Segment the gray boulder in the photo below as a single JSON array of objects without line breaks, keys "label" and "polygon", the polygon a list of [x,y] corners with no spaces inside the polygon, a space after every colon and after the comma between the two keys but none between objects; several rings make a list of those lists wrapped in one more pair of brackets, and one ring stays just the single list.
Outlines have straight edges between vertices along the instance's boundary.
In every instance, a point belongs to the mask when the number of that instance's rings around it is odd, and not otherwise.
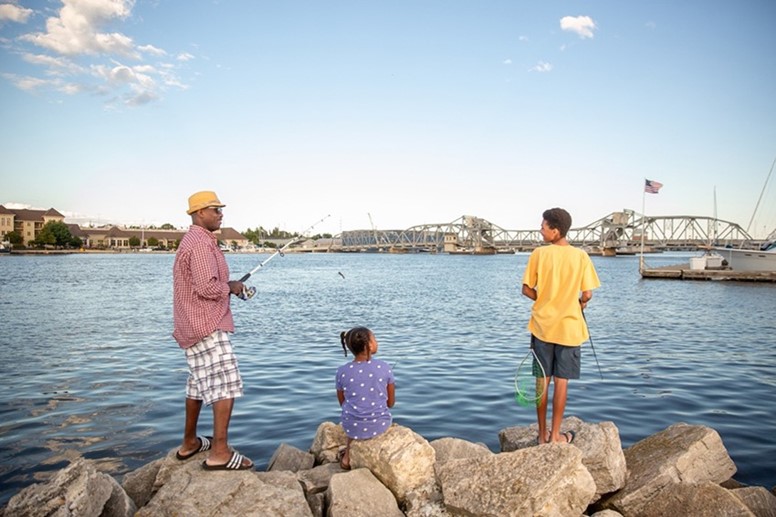
[{"label": "gray boulder", "polygon": [[613,510],[602,510],[592,514],[590,517],[623,517],[620,513]]},{"label": "gray boulder", "polygon": [[479,457],[492,455],[494,453],[484,445],[479,443],[475,443],[457,438],[445,437],[430,442],[430,445],[434,448],[435,452],[436,463],[440,464],[452,459],[459,459]]},{"label": "gray boulder", "polygon": [[404,517],[403,513],[399,508],[396,500],[393,495],[368,469],[360,468],[354,470],[334,475],[326,493],[327,517]]},{"label": "gray boulder", "polygon": [[254,475],[262,482],[287,490],[295,492],[301,495],[304,495],[304,491],[302,486],[299,481],[297,474],[290,471],[273,471],[271,472],[255,472]]},{"label": "gray boulder", "polygon": [[297,472],[297,478],[307,496],[325,492],[329,485],[332,476],[336,474],[346,472],[336,463],[329,463],[309,469]]},{"label": "gray boulder", "polygon": [[253,516],[281,515],[289,517],[309,517],[311,512],[300,486],[296,483],[294,473],[261,473],[262,476],[252,471],[206,471],[197,462],[190,462],[175,469],[174,475],[170,475],[148,504],[137,512],[136,517],[178,516],[183,515],[230,515]]},{"label": "gray boulder", "polygon": [[728,479],[735,473],[736,469],[725,448],[718,433],[714,429],[704,426],[678,423],[633,445],[624,452],[629,472],[629,476],[625,486],[615,493],[605,497],[600,503],[601,508],[615,509],[624,515],[642,515],[665,487],[678,483],[693,484],[708,482],[718,484]]},{"label": "gray boulder", "polygon": [[676,483],[672,482],[661,489],[660,493],[656,496],[636,514],[622,512],[626,515],[639,515],[639,517],[662,517],[672,515],[684,515],[696,517],[720,517],[725,516],[748,517],[754,517],[755,514],[750,511],[745,504],[730,491],[715,483],[710,482],[692,483]]},{"label": "gray boulder", "polygon": [[339,449],[347,444],[347,437],[341,425],[330,422],[323,422],[318,427],[314,438],[310,448],[310,452],[315,458],[315,464],[320,464],[336,462],[336,459]]},{"label": "gray boulder", "polygon": [[431,490],[436,483],[434,474],[435,450],[425,439],[408,428],[394,424],[383,434],[368,440],[355,440],[351,443],[350,462],[352,468],[367,468],[392,492],[401,505],[409,493],[427,487]]},{"label": "gray boulder", "polygon": [[437,467],[437,477],[442,489],[445,506],[451,515],[501,515],[508,516],[529,515],[533,516],[554,515],[572,516],[583,514],[596,490],[593,478],[583,464],[581,451],[576,447],[559,444],[549,444],[541,447],[533,447],[517,451],[476,458],[447,461]]},{"label": "gray boulder", "polygon": [[[577,447],[582,453],[583,463],[594,479],[596,486],[596,493],[591,501],[595,502],[603,495],[620,489],[625,485],[627,474],[626,460],[623,451],[618,429],[613,422],[587,423],[576,417],[569,417],[562,420],[561,430],[574,430],[576,436],[572,445]],[[502,451],[507,452],[537,445],[538,424],[533,424],[527,427],[514,427],[505,429],[499,432],[499,440]]]},{"label": "gray boulder", "polygon": [[758,517],[776,517],[776,497],[764,487],[743,487],[731,490],[731,493],[741,500],[749,509],[753,513]]},{"label": "gray boulder", "polygon": [[316,459],[313,454],[301,450],[282,442],[271,458],[266,471],[290,471],[295,472],[312,468]]},{"label": "gray boulder", "polygon": [[155,481],[164,458],[160,458],[139,468],[134,471],[127,473],[122,480],[122,487],[138,508],[144,506],[152,497],[155,492]]},{"label": "gray boulder", "polygon": [[25,488],[11,498],[5,510],[5,516],[22,515],[31,517],[42,516],[61,516],[98,517],[104,514],[119,517],[132,516],[136,509],[135,504],[113,477],[97,471],[92,461],[78,458],[67,467],[61,470],[47,482],[32,485]]}]

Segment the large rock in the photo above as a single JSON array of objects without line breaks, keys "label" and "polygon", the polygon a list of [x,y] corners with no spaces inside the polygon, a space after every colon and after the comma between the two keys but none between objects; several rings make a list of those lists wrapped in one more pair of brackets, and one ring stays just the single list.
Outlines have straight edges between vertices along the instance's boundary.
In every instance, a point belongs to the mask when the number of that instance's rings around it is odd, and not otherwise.
[{"label": "large rock", "polygon": [[518,451],[470,459],[450,460],[437,467],[437,477],[441,486],[446,508],[451,515],[558,516],[582,515],[596,491],[593,478],[582,463],[582,453],[577,447],[559,444],[549,444],[545,446],[523,449]]},{"label": "large rock", "polygon": [[103,514],[117,517],[132,516],[137,508],[134,503],[113,477],[97,471],[92,461],[78,458],[67,467],[58,472],[52,479],[45,483],[35,484],[27,487],[11,498],[5,510],[5,515],[10,516],[21,515],[30,517],[55,515],[60,516],[98,517]]},{"label": "large rock", "polygon": [[325,509],[325,492],[322,492],[314,494],[306,494],[306,499],[311,511],[313,517],[323,517]]},{"label": "large rock", "polygon": [[776,517],[776,497],[764,487],[743,487],[731,490],[731,493],[741,500],[749,509],[753,513],[758,517]]},{"label": "large rock", "polygon": [[206,460],[209,455],[209,451],[198,453],[191,457],[182,461],[177,459],[176,454],[178,447],[170,450],[165,457],[158,460],[158,470],[150,493],[154,494],[170,480],[176,475],[179,470],[191,465],[196,465],[201,468],[202,462]]},{"label": "large rock", "polygon": [[282,515],[288,517],[310,517],[311,512],[303,493],[295,479],[295,475],[289,472],[265,473],[258,474],[252,471],[206,471],[196,461],[180,466],[159,489],[149,503],[137,512],[136,517],[178,516],[185,515],[229,515],[252,516]]},{"label": "large rock", "polygon": [[321,493],[325,492],[330,483],[331,477],[336,474],[345,472],[337,462],[321,465],[310,469],[297,472],[297,478],[303,489],[306,495]]},{"label": "large rock", "polygon": [[323,422],[318,427],[309,451],[315,456],[315,464],[322,464],[335,462],[339,449],[347,444],[347,437],[341,425],[330,422]]},{"label": "large rock", "polygon": [[267,471],[289,471],[296,472],[300,470],[306,470],[312,468],[316,459],[313,454],[298,449],[282,442],[269,461]]},{"label": "large rock", "polygon": [[304,491],[296,474],[290,471],[273,471],[271,472],[256,472],[255,475],[260,481],[289,491],[298,492],[298,494],[303,495]]},{"label": "large rock", "polygon": [[[407,517],[445,517],[450,515],[445,506],[440,486],[435,481],[409,491],[404,496],[402,507]],[[459,438],[445,437],[429,442],[435,452],[435,468],[444,463],[451,460],[491,456],[495,454],[483,444],[470,442]]]},{"label": "large rock", "polygon": [[671,483],[666,486],[646,505],[636,514],[622,512],[626,515],[637,515],[641,517],[687,516],[700,517],[718,517],[722,516],[755,517],[755,514],[750,511],[741,499],[737,498],[732,492],[715,483],[709,482],[700,483]]},{"label": "large rock", "polygon": [[718,484],[728,479],[735,473],[736,469],[725,448],[718,433],[713,429],[705,426],[677,423],[658,433],[648,437],[624,451],[629,473],[629,477],[624,487],[617,492],[604,498],[600,503],[600,507],[614,509],[625,515],[642,515],[663,489],[675,483],[696,484],[708,481]]},{"label": "large rock", "polygon": [[144,506],[152,497],[155,492],[155,482],[161,465],[164,461],[163,457],[139,468],[134,471],[127,473],[122,480],[122,487],[138,508]]},{"label": "large rock", "polygon": [[[580,449],[583,463],[593,477],[596,485],[596,493],[591,503],[599,499],[602,495],[618,490],[624,486],[627,478],[626,460],[623,451],[618,429],[613,422],[587,423],[576,417],[569,417],[562,420],[561,430],[572,430],[577,434],[572,445]],[[537,445],[538,423],[525,427],[516,427],[504,429],[498,433],[502,452],[507,452]]]},{"label": "large rock", "polygon": [[367,469],[359,468],[352,471],[334,475],[326,493],[327,517],[404,517],[403,513],[399,508],[396,500],[391,492]]},{"label": "large rock", "polygon": [[436,463],[440,464],[452,459],[460,459],[489,456],[494,453],[483,444],[470,442],[462,439],[449,437],[445,437],[430,442],[430,445],[434,448]]},{"label": "large rock", "polygon": [[406,517],[446,517],[450,515],[444,504],[441,488],[435,483],[406,493],[404,502],[401,507]]},{"label": "large rock", "polygon": [[408,428],[394,424],[383,434],[368,440],[355,440],[351,442],[350,455],[351,468],[368,468],[395,496],[399,503],[403,503],[408,493],[435,485],[434,469],[435,459],[435,450],[425,439]]}]

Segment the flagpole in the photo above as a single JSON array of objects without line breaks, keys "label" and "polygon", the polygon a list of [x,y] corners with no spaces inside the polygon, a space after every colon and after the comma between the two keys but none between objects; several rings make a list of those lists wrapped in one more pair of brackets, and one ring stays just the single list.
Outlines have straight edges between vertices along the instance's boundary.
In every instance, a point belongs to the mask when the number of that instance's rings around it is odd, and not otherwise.
[{"label": "flagpole", "polygon": [[644,267],[644,243],[645,215],[646,181],[646,177],[642,189],[642,213],[641,222],[642,220],[641,229],[641,244],[640,249],[639,270],[640,274],[643,273]]}]

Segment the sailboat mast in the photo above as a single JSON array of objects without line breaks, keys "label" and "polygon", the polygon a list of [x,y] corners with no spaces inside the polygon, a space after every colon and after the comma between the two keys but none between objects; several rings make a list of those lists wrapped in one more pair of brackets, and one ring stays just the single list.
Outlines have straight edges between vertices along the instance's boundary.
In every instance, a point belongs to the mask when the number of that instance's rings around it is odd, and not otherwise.
[{"label": "sailboat mast", "polygon": [[775,157],[767,177],[757,202],[753,213],[746,230],[748,234],[752,224],[752,223],[757,213],[759,206],[767,187],[769,181],[774,169],[774,166],[776,166],[776,159]]}]

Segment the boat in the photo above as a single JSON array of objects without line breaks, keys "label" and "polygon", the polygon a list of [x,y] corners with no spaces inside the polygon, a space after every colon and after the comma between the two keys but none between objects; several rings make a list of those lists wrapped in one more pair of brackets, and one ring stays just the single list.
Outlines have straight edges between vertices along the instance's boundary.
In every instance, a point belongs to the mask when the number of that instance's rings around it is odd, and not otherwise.
[{"label": "boat", "polygon": [[497,252],[496,248],[491,246],[476,246],[472,247],[459,247],[455,249],[448,249],[447,253],[451,255],[495,255]]},{"label": "boat", "polygon": [[776,272],[776,238],[762,245],[760,249],[729,248],[723,247],[716,247],[712,248],[716,254],[720,255],[723,259],[733,271],[744,271],[748,272],[761,271],[765,271]]},{"label": "boat", "polygon": [[[722,256],[727,265],[734,271],[755,272],[763,271],[768,272],[776,272],[776,227],[766,238],[763,244],[756,248],[732,248],[715,246],[710,249]],[[747,232],[751,226],[767,188],[770,179],[776,165],[776,159],[774,159],[764,184],[748,226],[747,227]]]}]

